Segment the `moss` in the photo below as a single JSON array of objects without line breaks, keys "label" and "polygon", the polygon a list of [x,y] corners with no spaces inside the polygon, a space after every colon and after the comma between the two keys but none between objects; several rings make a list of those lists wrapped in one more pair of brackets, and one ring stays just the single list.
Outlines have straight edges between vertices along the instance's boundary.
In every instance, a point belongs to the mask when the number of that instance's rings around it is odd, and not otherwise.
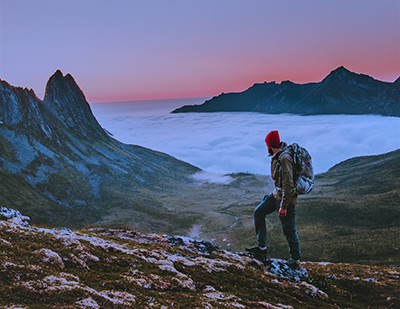
[{"label": "moss", "polygon": [[[330,298],[335,300],[339,307],[364,308],[370,307],[375,308],[388,308],[388,303],[387,299],[391,298],[396,302],[396,284],[391,283],[389,272],[385,269],[380,267],[357,265],[338,264],[332,264],[322,270],[317,267],[313,268],[309,272],[311,283],[328,294]],[[371,280],[362,280],[364,279],[373,279]]]},{"label": "moss", "polygon": [[[11,246],[4,242],[0,242],[0,261],[1,265],[8,261],[12,263],[0,270],[0,305],[20,304],[33,308],[43,306],[51,308],[73,307],[76,301],[91,297],[103,308],[123,308],[123,305],[114,305],[108,300],[85,291],[78,287],[71,290],[50,291],[43,289],[36,291],[17,285],[22,282],[33,281],[40,281],[45,277],[51,275],[67,278],[62,272],[79,277],[80,286],[87,286],[100,292],[106,290],[130,293],[136,296],[135,307],[147,307],[151,305],[158,309],[164,306],[170,307],[173,302],[178,307],[188,308],[203,307],[205,301],[216,307],[229,307],[234,300],[206,300],[203,289],[207,286],[211,286],[226,296],[235,295],[241,304],[247,307],[257,307],[260,300],[275,305],[280,303],[298,308],[317,307],[325,308],[333,307],[335,302],[341,307],[361,308],[371,303],[378,308],[388,304],[386,299],[396,291],[396,272],[390,273],[385,267],[341,264],[330,264],[323,266],[316,264],[308,264],[310,283],[329,294],[330,300],[316,299],[307,294],[301,286],[296,289],[295,284],[283,279],[276,281],[276,277],[260,268],[248,265],[241,269],[235,266],[228,266],[226,270],[209,272],[204,265],[187,266],[180,262],[173,263],[176,270],[186,275],[194,281],[196,289],[192,290],[181,286],[175,272],[160,269],[156,263],[116,250],[111,250],[93,245],[87,240],[80,241],[81,247],[75,244],[68,246],[51,234],[31,230],[15,231],[2,228],[0,232],[1,238],[10,242]],[[118,235],[134,237],[138,236],[136,231],[112,230],[103,229],[87,231],[76,231],[77,235],[97,237],[133,249],[146,249],[142,254],[152,256],[152,252],[182,256],[201,257],[205,260],[220,259],[234,264],[233,260],[226,260],[220,256],[218,251],[214,251],[208,256],[191,252],[178,244],[165,242],[159,243],[147,235],[138,235],[147,238],[151,242],[142,244],[130,239],[121,239]],[[53,265],[43,263],[38,255],[33,255],[32,252],[42,248],[48,248],[58,253],[63,258],[65,269],[60,269]],[[99,258],[99,261],[86,260],[89,269],[85,269],[72,260],[72,254],[78,257],[82,252],[87,252]],[[361,280],[353,280],[357,276],[365,279],[371,276],[381,282],[387,282],[386,286]],[[146,287],[138,285],[132,278],[144,280],[151,285]]]},{"label": "moss", "polygon": [[38,293],[32,290],[27,289],[23,287],[12,287],[10,286],[6,289],[0,289],[0,304],[3,305],[22,304],[31,308],[42,308],[45,303],[47,308],[62,308],[74,305],[78,299],[83,299],[89,297],[89,294],[86,292],[78,289],[58,291],[52,292],[45,292]]}]

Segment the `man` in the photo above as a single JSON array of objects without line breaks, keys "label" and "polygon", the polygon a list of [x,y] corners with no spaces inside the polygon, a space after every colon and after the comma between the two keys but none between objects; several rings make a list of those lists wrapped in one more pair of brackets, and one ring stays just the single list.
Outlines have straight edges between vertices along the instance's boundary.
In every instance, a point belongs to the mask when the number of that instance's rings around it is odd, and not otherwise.
[{"label": "man", "polygon": [[266,257],[267,249],[267,234],[265,218],[267,214],[273,213],[274,211],[278,211],[283,230],[289,245],[290,258],[288,261],[289,266],[293,268],[298,268],[301,254],[299,242],[296,230],[295,217],[295,205],[297,201],[297,195],[293,178],[293,154],[289,151],[288,146],[285,142],[281,142],[278,131],[271,131],[266,137],[265,141],[268,148],[268,152],[271,157],[271,176],[274,182],[275,188],[272,194],[267,195],[254,211],[254,222],[258,242],[258,246],[245,249],[250,253],[259,257]]}]

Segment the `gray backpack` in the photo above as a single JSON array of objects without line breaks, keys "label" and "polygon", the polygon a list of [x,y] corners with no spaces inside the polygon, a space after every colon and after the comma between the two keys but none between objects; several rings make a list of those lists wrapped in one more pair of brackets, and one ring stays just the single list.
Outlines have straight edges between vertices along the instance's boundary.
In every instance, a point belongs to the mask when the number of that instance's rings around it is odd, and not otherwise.
[{"label": "gray backpack", "polygon": [[294,144],[289,145],[285,151],[289,151],[293,156],[294,165],[293,168],[293,178],[296,188],[296,193],[300,195],[303,194],[308,194],[312,190],[314,183],[314,174],[312,164],[312,160],[310,155],[306,149],[300,146],[296,143],[292,143]]}]

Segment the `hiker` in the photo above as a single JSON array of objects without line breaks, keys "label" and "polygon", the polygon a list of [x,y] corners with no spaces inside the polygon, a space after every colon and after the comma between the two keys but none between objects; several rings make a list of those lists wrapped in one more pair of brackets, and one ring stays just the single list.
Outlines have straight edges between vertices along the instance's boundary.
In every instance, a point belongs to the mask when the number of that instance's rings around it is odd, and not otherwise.
[{"label": "hiker", "polygon": [[[299,265],[301,253],[298,236],[296,231],[295,214],[295,206],[297,199],[296,185],[294,181],[294,157],[291,144],[289,147],[285,142],[281,142],[278,131],[270,131],[265,139],[267,145],[269,156],[271,156],[271,176],[274,182],[275,188],[271,194],[265,196],[263,200],[257,207],[254,212],[254,222],[258,242],[258,246],[246,248],[246,251],[257,257],[266,258],[267,248],[266,246],[267,242],[266,215],[278,211],[283,230],[289,245],[290,258],[287,264],[292,268],[297,268]],[[292,144],[298,146],[297,144]]]}]

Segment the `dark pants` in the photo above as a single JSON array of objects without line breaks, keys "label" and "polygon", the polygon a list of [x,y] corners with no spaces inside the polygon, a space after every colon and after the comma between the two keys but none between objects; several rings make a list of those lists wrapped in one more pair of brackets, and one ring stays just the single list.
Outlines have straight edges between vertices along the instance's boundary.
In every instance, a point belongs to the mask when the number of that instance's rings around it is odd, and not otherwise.
[{"label": "dark pants", "polygon": [[[261,247],[266,247],[267,241],[267,234],[266,223],[265,219],[266,215],[279,210],[280,206],[280,201],[275,199],[272,193],[267,196],[263,200],[254,211],[254,220],[258,244]],[[294,259],[299,261],[301,254],[298,236],[297,237],[295,218],[295,205],[290,205],[287,209],[287,216],[280,218],[284,234],[286,236],[289,246],[290,252],[290,256]]]}]

